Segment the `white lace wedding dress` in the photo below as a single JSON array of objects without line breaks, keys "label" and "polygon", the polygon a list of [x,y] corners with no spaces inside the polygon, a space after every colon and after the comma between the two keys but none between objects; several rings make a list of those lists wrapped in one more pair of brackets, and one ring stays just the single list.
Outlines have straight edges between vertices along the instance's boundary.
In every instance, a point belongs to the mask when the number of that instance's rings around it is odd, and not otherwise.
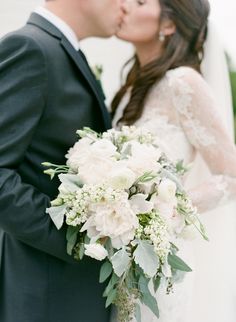
[{"label": "white lace wedding dress", "polygon": [[[153,86],[145,102],[145,106],[142,116],[134,125],[145,128],[158,136],[160,145],[168,156],[173,160],[183,159],[185,163],[192,163],[195,174],[193,180],[191,170],[186,179],[186,185],[193,201],[201,213],[204,223],[204,212],[213,209],[209,215],[213,230],[209,227],[210,243],[198,239],[194,242],[180,241],[181,252],[179,254],[193,269],[193,273],[187,274],[183,282],[176,284],[173,294],[166,295],[163,287],[158,291],[157,298],[160,310],[160,319],[157,320],[147,308],[142,307],[142,322],[236,322],[235,302],[236,292],[236,267],[235,263],[236,235],[236,217],[234,224],[227,225],[227,214],[221,204],[236,198],[236,150],[233,142],[224,126],[218,111],[217,105],[209,87],[200,74],[188,67],[180,67],[173,70],[168,71],[165,76],[158,84]],[[127,92],[116,112],[113,122],[113,126],[117,126],[131,93]],[[208,170],[204,172],[204,177],[200,174],[196,176],[195,162],[196,158],[202,158]],[[198,252],[207,249],[207,257],[198,256]],[[217,218],[213,218],[217,207],[222,207],[217,209]],[[204,262],[196,262],[200,258],[204,258]],[[218,225],[213,225],[215,219]]]}]

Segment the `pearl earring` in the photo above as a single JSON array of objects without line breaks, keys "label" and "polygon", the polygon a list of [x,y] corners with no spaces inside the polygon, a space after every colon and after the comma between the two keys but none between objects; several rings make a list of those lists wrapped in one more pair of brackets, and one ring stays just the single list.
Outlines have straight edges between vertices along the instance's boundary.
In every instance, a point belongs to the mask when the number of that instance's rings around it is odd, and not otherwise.
[{"label": "pearl earring", "polygon": [[165,38],[165,36],[162,30],[161,32],[160,30],[159,35],[159,40],[162,42],[164,42]]}]

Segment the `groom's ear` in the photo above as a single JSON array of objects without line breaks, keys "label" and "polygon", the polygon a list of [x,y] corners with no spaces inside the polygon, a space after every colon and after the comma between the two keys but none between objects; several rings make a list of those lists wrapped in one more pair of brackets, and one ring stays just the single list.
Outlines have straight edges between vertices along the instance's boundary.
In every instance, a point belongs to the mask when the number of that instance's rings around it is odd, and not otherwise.
[{"label": "groom's ear", "polygon": [[165,36],[170,36],[174,34],[176,30],[176,26],[173,21],[167,18],[165,19],[163,19],[160,26],[160,30],[162,31]]}]

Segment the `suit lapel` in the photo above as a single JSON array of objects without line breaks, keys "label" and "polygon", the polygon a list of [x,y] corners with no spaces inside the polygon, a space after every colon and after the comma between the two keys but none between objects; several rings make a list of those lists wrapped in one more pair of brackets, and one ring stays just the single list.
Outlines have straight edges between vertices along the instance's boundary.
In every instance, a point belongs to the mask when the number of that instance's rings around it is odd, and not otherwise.
[{"label": "suit lapel", "polygon": [[104,103],[104,95],[96,79],[85,60],[80,53],[77,52],[63,34],[53,25],[48,21],[39,15],[33,12],[30,17],[28,24],[33,24],[37,26],[53,36],[54,37],[59,39],[62,47],[67,53],[73,61],[82,74],[96,98],[99,104],[98,104],[102,113],[103,118],[106,129],[111,127],[111,122],[109,114]]}]

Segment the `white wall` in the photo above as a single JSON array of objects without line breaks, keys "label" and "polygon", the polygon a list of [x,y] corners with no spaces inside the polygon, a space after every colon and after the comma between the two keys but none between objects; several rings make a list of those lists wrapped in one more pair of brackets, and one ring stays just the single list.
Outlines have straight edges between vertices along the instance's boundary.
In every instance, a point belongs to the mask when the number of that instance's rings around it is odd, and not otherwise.
[{"label": "white wall", "polygon": [[[132,50],[131,46],[114,38],[108,39],[110,40],[90,39],[82,42],[82,46],[88,57],[88,59],[91,65],[102,64],[104,68],[102,81],[108,98],[108,103],[113,94],[119,86],[120,72],[121,67],[127,59],[131,56]],[[235,39],[236,29],[236,0],[210,0],[212,7],[212,13],[211,17],[214,22],[218,26],[218,30],[222,37],[226,49],[236,66],[236,43]],[[43,2],[43,0],[1,0],[0,5],[0,35],[3,35],[9,31],[15,29],[24,24],[29,14],[33,9],[35,7]]]}]

